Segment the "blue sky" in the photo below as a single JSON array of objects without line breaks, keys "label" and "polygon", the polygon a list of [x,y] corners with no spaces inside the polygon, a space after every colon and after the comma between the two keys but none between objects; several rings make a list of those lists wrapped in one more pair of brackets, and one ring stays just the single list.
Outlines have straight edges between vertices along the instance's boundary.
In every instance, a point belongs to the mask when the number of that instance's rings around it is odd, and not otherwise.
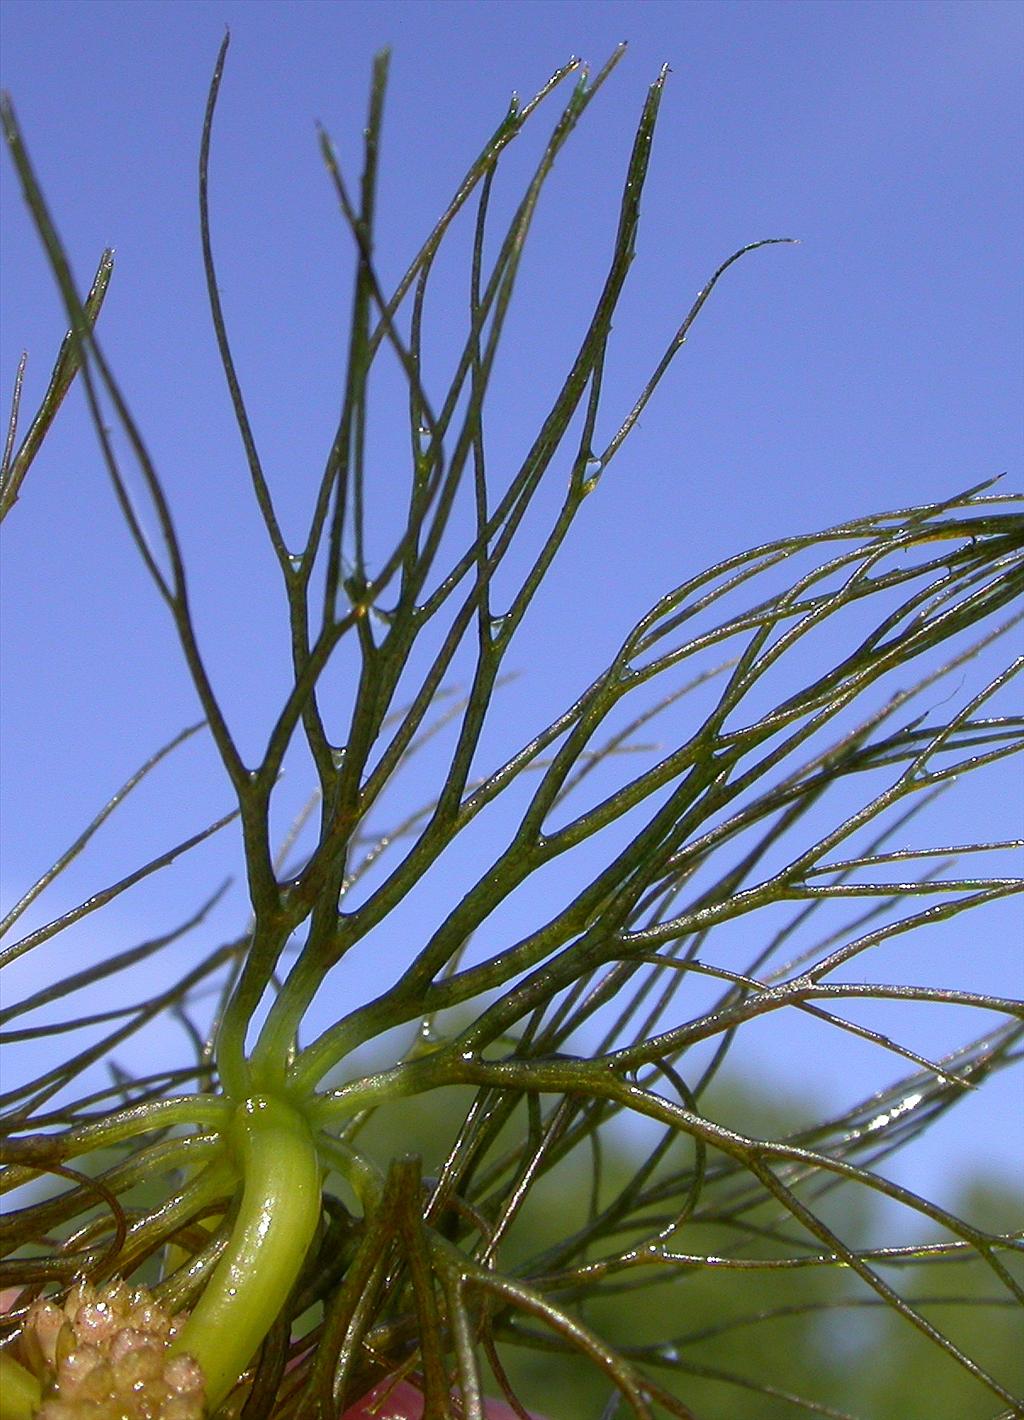
[{"label": "blue sky", "polygon": [[[232,3],[4,0],[3,70],[41,179],[83,284],[107,244],[118,260],[100,330],[168,486],[193,571],[197,618],[215,680],[243,748],[255,754],[283,684],[283,631],[270,564],[250,502],[205,307],[195,202],[197,146],[210,70],[226,24],[233,38],[218,114],[211,174],[220,285],[260,448],[288,528],[297,540],[336,416],[352,255],[316,148],[314,121],[329,129],[349,175],[356,174],[371,56],[393,46],[382,168],[380,266],[389,283],[399,276],[514,91],[527,98],[573,53],[599,65],[622,38],[631,47],[559,161],[535,225],[510,340],[497,433],[514,448],[570,358],[604,273],[624,166],[647,83],[670,64],[637,249],[608,372],[608,425],[625,412],[696,290],[729,252],[758,237],[798,236],[801,245],[757,251],[730,272],[579,525],[521,653],[509,716],[536,727],[586,683],[634,620],[669,584],[736,549],[791,531],[946,495],[1004,471],[1018,487],[1021,467],[1021,67],[1024,9],[1015,3],[653,3],[438,0]],[[72,396],[5,529],[5,898],[36,876],[143,757],[196,715],[163,610],[127,544],[79,398]],[[53,895],[56,911],[193,829],[228,803],[211,754],[201,746],[184,751]],[[7,167],[2,241],[4,314],[0,368],[9,386],[21,349],[30,350],[26,408],[38,401],[63,324],[56,294]],[[83,956],[163,930],[216,880],[234,854],[227,839],[116,908],[76,941]],[[1020,1159],[1020,1126],[990,1129],[1016,1112],[1008,1083],[937,1131],[905,1176],[927,1188],[952,1186],[944,1157],[968,1129],[982,1158],[1009,1168]],[[822,1051],[816,1038],[785,1048],[753,1031],[750,1060],[765,1079],[861,1093],[889,1076],[890,1062]],[[944,946],[950,961],[919,960],[945,983],[1020,990],[1019,920],[995,912]],[[954,842],[990,815],[993,835],[1012,833],[1017,813],[1004,771],[979,784],[933,833]],[[510,194],[530,167],[546,118],[509,150]],[[465,302],[463,270],[455,259],[438,271],[439,304]],[[237,893],[210,923],[213,941],[240,921]],[[306,791],[299,777],[282,794],[282,827]]]}]

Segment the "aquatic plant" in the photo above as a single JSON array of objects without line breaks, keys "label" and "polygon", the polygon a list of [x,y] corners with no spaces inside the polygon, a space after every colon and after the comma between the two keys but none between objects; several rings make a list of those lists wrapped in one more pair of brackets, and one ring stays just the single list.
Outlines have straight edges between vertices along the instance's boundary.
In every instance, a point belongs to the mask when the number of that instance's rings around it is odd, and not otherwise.
[{"label": "aquatic plant", "polygon": [[[211,316],[258,508],[287,607],[293,675],[257,762],[244,758],[203,656],[173,502],[96,332],[112,255],[83,303],[9,103],[3,111],[8,143],[71,326],[39,416],[16,451],[20,376],[0,484],[0,511],[31,517],[30,464],[70,382],[79,377],[123,521],[171,621],[204,718],[152,755],[3,919],[7,933],[150,772],[195,734],[211,738],[234,798],[233,809],[1,951],[3,965],[23,957],[233,823],[240,833],[250,919],[234,939],[190,959],[172,988],[126,1006],[118,978],[200,930],[215,896],[163,934],[45,983],[1,1012],[3,1025],[45,1009],[45,1024],[8,1030],[8,1046],[76,1026],[99,1028],[95,1043],[4,1092],[4,1187],[23,1190],[5,1225],[4,1284],[18,1289],[0,1362],[11,1417],[128,1414],[186,1417],[201,1400],[210,1416],[330,1417],[392,1379],[423,1394],[426,1417],[485,1417],[487,1388],[527,1415],[508,1372],[510,1347],[582,1354],[606,1377],[612,1414],[687,1416],[686,1375],[708,1373],[671,1323],[656,1344],[621,1344],[586,1322],[587,1299],[685,1281],[696,1272],[820,1270],[884,1303],[1005,1407],[1016,1397],[889,1280],[907,1260],[970,1258],[1004,1299],[1024,1296],[1008,1259],[1021,1240],[989,1232],[887,1179],[877,1165],[1018,1055],[1024,1009],[1008,998],[871,974],[883,946],[1005,899],[1022,885],[989,865],[1015,845],[986,840],[913,846],[907,826],[947,788],[1022,749],[1022,722],[1002,701],[1020,662],[992,662],[1019,613],[1024,525],[1017,498],[986,486],[768,541],[681,576],[627,633],[607,666],[496,764],[483,752],[524,621],[587,498],[618,496],[606,473],[727,269],[773,237],[738,250],[711,275],[630,408],[607,423],[603,371],[629,266],[665,73],[648,90],[629,159],[607,274],[575,356],[527,450],[492,455],[486,409],[526,240],[551,167],[620,58],[591,75],[574,59],[526,103],[513,102],[392,292],[375,267],[378,165],[388,58],[374,60],[361,180],[352,192],[326,133],[321,154],[358,257],[341,408],[299,550],[285,533],[234,366],[211,244],[207,174],[226,40],[211,85],[200,154],[201,232]],[[891,1086],[796,1131],[762,1138],[715,1116],[711,1087],[750,1022],[798,1012],[893,1054],[901,1072]],[[424,343],[434,261],[474,202],[467,309],[448,314],[461,343],[446,386],[427,376]],[[450,1101],[453,1086],[471,1093],[430,1177],[415,1155],[375,1156],[367,1125],[399,1100]],[[938,1061],[857,1018],[852,1002],[947,1005],[981,1013],[978,1037]],[[80,1094],[82,1072],[167,1015],[187,1024],[196,1054],[180,1067]],[[905,1247],[864,1249],[845,1237],[833,1206],[837,1188],[882,1195],[942,1234]],[[547,102],[569,90],[519,204],[491,249],[492,192],[504,151]],[[403,902],[461,855],[473,868],[392,969],[376,951]],[[590,1180],[555,1241],[529,1248],[529,1200],[545,1179],[572,1164]],[[383,360],[400,372],[405,402],[388,410],[408,449],[401,480],[375,460],[369,417]],[[306,814],[281,844],[270,814],[286,754],[304,744],[316,788]],[[660,1130],[626,1180],[604,1176],[604,1149],[629,1114]],[[341,962],[366,962],[367,999],[339,1001],[329,1024],[311,1035],[306,1024]],[[412,756],[430,750],[431,793],[397,813],[383,801]],[[481,861],[473,827],[505,810],[499,848]],[[112,428],[119,430],[149,501],[145,518],[136,507]],[[500,914],[514,896],[528,903],[533,925],[507,939]],[[372,1043],[405,1029],[400,1058],[370,1060]],[[74,1014],[74,996],[102,983],[110,1005]],[[721,1375],[779,1398],[770,1378]],[[811,1396],[804,1409],[839,1415]]]}]

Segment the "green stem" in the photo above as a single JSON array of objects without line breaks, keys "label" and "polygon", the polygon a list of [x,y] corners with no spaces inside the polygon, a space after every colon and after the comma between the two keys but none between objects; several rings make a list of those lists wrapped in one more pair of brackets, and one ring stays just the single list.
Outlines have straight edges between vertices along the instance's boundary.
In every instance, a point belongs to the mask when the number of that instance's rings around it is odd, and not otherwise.
[{"label": "green stem", "polygon": [[[312,1127],[322,1130],[334,1128],[362,1110],[449,1084],[462,1083],[447,1054],[438,1051],[417,1059],[408,1059],[389,1069],[352,1081],[338,1089],[317,1095],[310,1101],[308,1116]],[[296,1081],[291,1078],[289,1088],[298,1093]]]},{"label": "green stem", "polygon": [[30,1420],[41,1400],[41,1387],[39,1381],[24,1367],[5,1351],[0,1350],[0,1420]]},{"label": "green stem", "polygon": [[384,1190],[385,1180],[383,1172],[369,1159],[343,1141],[321,1132],[318,1136],[318,1149],[323,1160],[340,1173],[356,1194],[367,1219],[379,1204]]},{"label": "green stem", "polygon": [[173,1343],[173,1352],[191,1354],[204,1370],[207,1406],[213,1413],[245,1370],[284,1305],[301,1268],[320,1217],[321,1169],[313,1136],[301,1115],[279,1099],[256,1094],[238,1106],[228,1134],[243,1180],[241,1201],[226,1251],[183,1330]]}]

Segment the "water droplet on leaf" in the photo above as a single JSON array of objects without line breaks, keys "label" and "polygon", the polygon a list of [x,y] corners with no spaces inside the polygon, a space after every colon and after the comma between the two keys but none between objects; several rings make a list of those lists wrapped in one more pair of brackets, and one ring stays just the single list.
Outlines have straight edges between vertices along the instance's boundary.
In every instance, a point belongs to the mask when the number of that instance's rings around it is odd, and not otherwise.
[{"label": "water droplet on leaf", "polygon": [[589,494],[596,486],[604,470],[604,464],[600,459],[593,457],[586,461],[584,468],[584,477],[582,483],[582,491],[584,495]]}]

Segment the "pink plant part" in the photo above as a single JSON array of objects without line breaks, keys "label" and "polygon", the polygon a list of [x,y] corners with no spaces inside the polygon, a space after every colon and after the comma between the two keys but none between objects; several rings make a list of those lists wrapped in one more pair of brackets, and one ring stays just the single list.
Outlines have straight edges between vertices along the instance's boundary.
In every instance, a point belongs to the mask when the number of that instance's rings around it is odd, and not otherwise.
[{"label": "pink plant part", "polygon": [[[401,1380],[397,1382],[385,1381],[375,1386],[363,1399],[346,1409],[340,1420],[422,1420],[424,1412],[424,1401],[422,1393],[410,1383]],[[522,1420],[506,1401],[487,1398],[484,1402],[485,1420]],[[544,1420],[544,1417],[531,1412],[532,1420]]]}]

